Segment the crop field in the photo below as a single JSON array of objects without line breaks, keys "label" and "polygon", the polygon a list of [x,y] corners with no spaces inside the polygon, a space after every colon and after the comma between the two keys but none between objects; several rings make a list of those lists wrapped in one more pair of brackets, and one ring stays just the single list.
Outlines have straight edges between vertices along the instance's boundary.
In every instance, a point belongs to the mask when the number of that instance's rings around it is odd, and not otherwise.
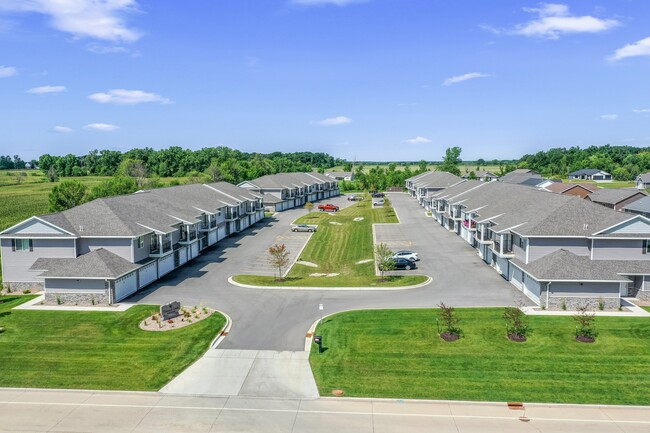
[{"label": "crop field", "polygon": [[[462,174],[468,173],[471,171],[476,171],[478,165],[474,164],[469,164],[467,165],[459,165],[459,168]],[[497,175],[499,171],[499,166],[490,165],[480,166],[480,170],[485,171],[489,171]],[[378,164],[363,165],[364,169],[363,171],[367,173],[373,168],[380,167],[387,169],[388,167],[388,162],[387,164],[377,165]],[[343,171],[343,166],[337,166],[325,171]],[[409,165],[410,170],[414,171],[420,168],[416,163]],[[429,164],[427,167],[428,170],[435,170],[437,166]],[[406,167],[398,163],[397,170],[402,170]]]}]

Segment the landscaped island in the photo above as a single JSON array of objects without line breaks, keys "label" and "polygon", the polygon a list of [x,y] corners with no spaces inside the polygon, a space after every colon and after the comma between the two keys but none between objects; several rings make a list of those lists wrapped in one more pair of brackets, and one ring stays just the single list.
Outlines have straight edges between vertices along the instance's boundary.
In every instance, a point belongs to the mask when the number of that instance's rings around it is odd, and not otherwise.
[{"label": "landscaped island", "polygon": [[457,310],[464,336],[451,344],[439,338],[436,322],[437,309],[355,311],[331,316],[318,326],[315,334],[323,336],[324,353],[312,352],[310,360],[321,396],[331,395],[333,390],[343,390],[346,396],[432,399],[645,405],[650,403],[650,320],[645,317],[598,317],[595,323],[600,335],[594,344],[584,344],[575,340],[575,320],[566,316],[529,316],[530,333],[525,343],[511,342],[506,336],[503,308],[464,309]]},{"label": "landscaped island", "polygon": [[[381,223],[399,223],[392,207],[372,208],[372,201],[367,198],[335,213],[323,212],[313,212],[300,218],[295,222],[318,226],[318,230],[312,237],[300,255],[299,260],[319,265],[317,268],[296,263],[285,279],[281,280],[271,276],[240,275],[234,276],[235,281],[244,284],[264,286],[317,287],[390,287],[416,285],[427,281],[427,276],[411,274],[379,278],[375,273],[374,250],[372,224]],[[335,276],[311,276],[311,274],[339,274]]]},{"label": "landscaped island", "polygon": [[139,305],[122,312],[44,311],[11,310],[16,306],[34,297],[7,297],[0,297],[0,326],[6,328],[0,335],[0,365],[2,369],[0,376],[0,387],[19,387],[156,391],[200,357],[208,348],[210,343],[227,322],[220,313],[215,313],[206,319],[185,328],[166,332],[146,332],[137,326],[142,320],[158,311],[156,306]]}]

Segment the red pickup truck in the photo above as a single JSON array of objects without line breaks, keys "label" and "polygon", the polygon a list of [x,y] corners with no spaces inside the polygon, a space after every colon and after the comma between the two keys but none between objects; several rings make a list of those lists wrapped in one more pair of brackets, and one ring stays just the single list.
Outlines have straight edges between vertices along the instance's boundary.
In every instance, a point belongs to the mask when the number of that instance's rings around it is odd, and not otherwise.
[{"label": "red pickup truck", "polygon": [[327,204],[323,205],[319,205],[318,208],[321,211],[325,211],[336,212],[339,210],[339,206],[338,206],[331,204]]}]

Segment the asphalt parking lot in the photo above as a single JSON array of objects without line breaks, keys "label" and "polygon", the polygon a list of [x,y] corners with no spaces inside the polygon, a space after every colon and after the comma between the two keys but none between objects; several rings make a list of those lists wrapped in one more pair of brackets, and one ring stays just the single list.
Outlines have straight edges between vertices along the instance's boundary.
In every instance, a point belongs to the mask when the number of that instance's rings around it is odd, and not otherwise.
[{"label": "asphalt parking lot", "polygon": [[[416,201],[405,194],[396,193],[389,196],[401,221],[400,225],[380,226],[380,237],[418,251],[421,257],[418,272],[433,276],[432,283],[419,289],[378,291],[356,290],[332,291],[306,290],[250,289],[232,286],[227,281],[228,277],[261,267],[264,251],[280,237],[290,234],[290,224],[305,213],[305,209],[292,209],[278,214],[275,218],[267,219],[237,235],[223,241],[180,269],[128,300],[141,303],[160,304],[178,300],[185,305],[204,305],[227,313],[233,320],[233,326],[220,348],[228,349],[279,350],[303,350],[305,334],[311,324],[324,315],[355,309],[380,308],[431,308],[442,302],[455,306],[496,306],[513,305],[516,299],[530,306],[530,301],[483,262],[469,245],[459,237],[447,231],[426,215]],[[330,202],[343,207],[352,203],[343,196],[320,202]],[[324,305],[324,311],[319,310],[319,304]]]}]

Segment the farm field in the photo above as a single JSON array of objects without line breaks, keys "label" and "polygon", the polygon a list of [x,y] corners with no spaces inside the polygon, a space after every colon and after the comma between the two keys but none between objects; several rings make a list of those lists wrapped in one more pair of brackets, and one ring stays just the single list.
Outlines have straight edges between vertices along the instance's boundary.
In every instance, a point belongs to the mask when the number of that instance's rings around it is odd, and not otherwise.
[{"label": "farm field", "polygon": [[[470,164],[466,165],[460,164],[459,168],[462,174],[468,173],[471,171],[476,171],[477,164]],[[497,175],[499,171],[499,166],[489,165],[480,166],[480,170],[485,171],[489,171]],[[387,170],[388,166],[388,163],[384,165],[371,164],[369,165],[364,164],[364,172],[369,172],[372,168],[381,167]],[[343,171],[343,166],[336,166],[325,171]],[[410,170],[414,171],[420,168],[416,163],[409,165]],[[429,164],[427,167],[428,170],[435,170],[437,166]],[[404,170],[404,165],[399,165],[398,163],[397,170]]]},{"label": "farm field", "polygon": [[596,325],[599,335],[595,343],[589,344],[577,342],[574,337],[575,321],[569,316],[529,316],[530,333],[528,341],[521,343],[511,342],[505,335],[503,308],[457,308],[457,312],[464,335],[460,340],[450,343],[443,341],[438,335],[436,321],[438,310],[430,309],[353,311],[330,316],[319,325],[315,333],[322,336],[325,350],[321,355],[312,350],[310,361],[321,395],[331,395],[332,390],[341,389],[349,397],[406,398],[453,400],[466,400],[645,405],[650,404],[650,343],[650,320],[646,317],[596,317]]}]

